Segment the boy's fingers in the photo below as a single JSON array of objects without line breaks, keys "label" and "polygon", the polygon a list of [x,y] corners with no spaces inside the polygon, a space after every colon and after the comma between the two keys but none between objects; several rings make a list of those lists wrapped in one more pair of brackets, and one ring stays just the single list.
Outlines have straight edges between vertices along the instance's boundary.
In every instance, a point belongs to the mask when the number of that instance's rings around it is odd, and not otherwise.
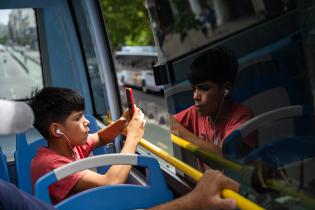
[{"label": "boy's fingers", "polygon": [[214,206],[215,206],[219,209],[223,209],[227,210],[232,209],[236,209],[237,207],[236,201],[230,198],[224,199],[219,197],[215,197],[213,203],[214,201]]},{"label": "boy's fingers", "polygon": [[135,112],[141,113],[140,112],[142,111],[137,107],[135,107]]},{"label": "boy's fingers", "polygon": [[143,119],[144,119],[144,114],[140,109],[140,118]]},{"label": "boy's fingers", "polygon": [[[226,188],[238,192],[239,190],[240,184],[232,179],[224,175],[222,172],[218,171],[213,171],[212,173],[215,180],[216,180],[217,184],[218,187],[222,189]],[[208,170],[205,173],[211,174],[209,173],[212,171]]]},{"label": "boy's fingers", "polygon": [[227,177],[223,177],[223,179],[221,179],[221,187],[224,188],[230,189],[237,192],[239,191],[240,184],[235,181],[234,180]]}]

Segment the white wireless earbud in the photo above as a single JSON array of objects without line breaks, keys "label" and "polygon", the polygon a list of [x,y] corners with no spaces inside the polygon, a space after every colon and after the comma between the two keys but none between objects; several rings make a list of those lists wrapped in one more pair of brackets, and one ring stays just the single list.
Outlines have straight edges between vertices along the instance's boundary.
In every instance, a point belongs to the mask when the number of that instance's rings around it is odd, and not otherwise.
[{"label": "white wireless earbud", "polygon": [[64,134],[62,133],[60,128],[59,127],[56,131],[57,134]]},{"label": "white wireless earbud", "polygon": [[63,135],[66,139],[68,143],[69,147],[70,148],[72,152],[72,155],[76,161],[77,160],[79,159],[73,149],[70,141],[68,137],[62,132],[61,133],[61,129],[59,128],[57,128],[56,131],[57,134]]},{"label": "white wireless earbud", "polygon": [[228,95],[229,91],[230,90],[226,89],[224,91],[224,96]]}]

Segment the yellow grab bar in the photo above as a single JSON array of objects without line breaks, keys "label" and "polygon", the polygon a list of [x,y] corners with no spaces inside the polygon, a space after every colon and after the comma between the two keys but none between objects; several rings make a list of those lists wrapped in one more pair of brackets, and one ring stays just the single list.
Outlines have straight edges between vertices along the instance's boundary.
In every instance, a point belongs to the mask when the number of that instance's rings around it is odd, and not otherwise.
[{"label": "yellow grab bar", "polygon": [[255,168],[253,166],[245,165],[241,165],[230,160],[224,158],[216,154],[211,153],[202,149],[196,145],[193,144],[184,139],[181,138],[173,134],[171,134],[171,138],[172,142],[185,149],[191,151],[194,155],[195,153],[196,157],[200,158],[206,163],[210,166],[217,165],[225,169],[227,169],[237,173],[240,177],[240,181],[242,184],[249,185],[251,184],[251,179],[254,173]]},{"label": "yellow grab bar", "polygon": [[194,153],[198,153],[202,156],[213,162],[218,164],[226,168],[239,173],[242,171],[242,166],[229,160],[223,158],[218,155],[214,154],[212,154],[199,148],[198,146],[191,143],[186,140],[179,137],[173,134],[171,134],[171,139],[173,143],[177,144],[177,145],[186,149]]},{"label": "yellow grab bar", "polygon": [[[250,168],[246,168],[246,166],[242,166],[233,162],[220,157],[216,155],[202,150],[197,146],[171,133],[172,142],[194,153],[211,161],[212,162],[217,163],[226,168],[234,171],[240,173],[244,173],[248,175],[252,175],[253,174],[247,173]],[[267,179],[265,182],[267,188],[270,189],[275,190],[284,195],[288,195],[299,200],[297,201],[303,206],[308,208],[315,209],[315,199],[305,192],[278,180],[272,179]],[[251,178],[248,176],[243,176],[246,178]]]},{"label": "yellow grab bar", "polygon": [[[174,166],[179,169],[186,174],[194,179],[194,180],[199,181],[203,174],[199,171],[183,162],[172,156],[163,150],[144,139],[140,139],[140,145],[161,158]],[[246,210],[261,210],[265,209],[261,207],[260,206],[244,197],[237,193],[229,189],[223,189],[222,192],[222,196],[225,198],[231,198],[235,200],[239,209]]]},{"label": "yellow grab bar", "polygon": [[[142,138],[139,143],[140,145],[169,163],[183,172],[187,175],[194,179],[195,181],[199,181],[201,178],[203,174],[199,171],[185,163],[179,160],[166,152],[148,141]],[[239,209],[244,210],[264,210],[264,208],[263,208],[239,194],[229,189],[223,189],[221,193],[224,198],[231,198],[235,200]],[[123,135],[126,135],[125,132],[122,132]],[[111,121],[107,121],[107,122],[112,123]]]}]

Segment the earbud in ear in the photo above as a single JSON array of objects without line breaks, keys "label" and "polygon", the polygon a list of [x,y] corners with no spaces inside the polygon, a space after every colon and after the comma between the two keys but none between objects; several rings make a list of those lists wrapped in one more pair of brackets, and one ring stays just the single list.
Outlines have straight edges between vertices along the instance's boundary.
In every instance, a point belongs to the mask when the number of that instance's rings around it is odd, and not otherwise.
[{"label": "earbud in ear", "polygon": [[56,131],[57,134],[62,134],[61,129],[59,127]]},{"label": "earbud in ear", "polygon": [[227,96],[229,92],[228,88],[227,90],[226,88],[224,91],[224,96]]}]

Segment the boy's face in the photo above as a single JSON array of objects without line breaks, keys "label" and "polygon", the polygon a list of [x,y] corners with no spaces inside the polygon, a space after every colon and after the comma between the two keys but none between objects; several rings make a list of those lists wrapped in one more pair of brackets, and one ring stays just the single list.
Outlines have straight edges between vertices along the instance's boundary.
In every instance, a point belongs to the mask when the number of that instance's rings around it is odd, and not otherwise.
[{"label": "boy's face", "polygon": [[203,115],[210,116],[218,111],[220,105],[223,99],[224,95],[224,89],[223,85],[221,86],[213,82],[209,81],[201,83],[194,85],[193,86],[193,98],[195,102],[195,104],[199,112]]},{"label": "boy's face", "polygon": [[66,119],[64,123],[63,124],[63,132],[69,139],[72,145],[82,145],[86,143],[87,141],[88,134],[89,128],[89,121],[84,117],[83,112],[84,111],[73,111]]}]

